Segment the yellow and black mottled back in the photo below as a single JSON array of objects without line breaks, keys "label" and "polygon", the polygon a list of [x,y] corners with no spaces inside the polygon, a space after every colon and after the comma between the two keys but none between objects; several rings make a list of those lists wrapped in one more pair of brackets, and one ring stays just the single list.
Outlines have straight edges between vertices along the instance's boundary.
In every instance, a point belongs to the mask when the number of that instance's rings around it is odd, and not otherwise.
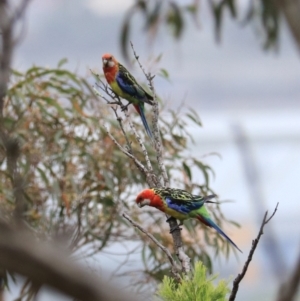
[{"label": "yellow and black mottled back", "polygon": [[183,219],[186,217],[180,216],[181,217],[175,216],[175,211],[181,214],[187,215],[194,211],[200,210],[206,202],[210,202],[209,200],[216,196],[214,195],[207,196],[205,197],[201,196],[192,194],[186,191],[181,189],[165,188],[153,188],[154,193],[162,199],[166,206],[165,211],[171,215],[179,219]]},{"label": "yellow and black mottled back", "polygon": [[190,202],[198,202],[203,201],[206,197],[201,196],[197,195],[194,195],[186,191],[181,189],[167,188],[153,188],[154,192],[162,198],[164,199],[169,198],[173,199],[174,200]]}]

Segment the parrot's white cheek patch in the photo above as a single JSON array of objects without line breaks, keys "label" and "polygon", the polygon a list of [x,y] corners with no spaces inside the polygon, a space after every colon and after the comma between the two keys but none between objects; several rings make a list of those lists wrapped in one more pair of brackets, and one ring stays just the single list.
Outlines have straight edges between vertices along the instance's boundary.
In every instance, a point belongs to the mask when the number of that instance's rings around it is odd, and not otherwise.
[{"label": "parrot's white cheek patch", "polygon": [[150,205],[150,200],[148,199],[144,199],[143,201],[138,204],[138,205],[140,208],[147,205]]},{"label": "parrot's white cheek patch", "polygon": [[114,62],[110,60],[108,63],[109,68],[110,67],[114,67],[115,63]]}]

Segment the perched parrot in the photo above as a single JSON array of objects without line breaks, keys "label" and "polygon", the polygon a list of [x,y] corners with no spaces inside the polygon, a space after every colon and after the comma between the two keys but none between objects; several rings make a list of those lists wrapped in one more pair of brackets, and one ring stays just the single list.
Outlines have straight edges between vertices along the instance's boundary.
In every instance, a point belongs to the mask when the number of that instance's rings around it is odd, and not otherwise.
[{"label": "perched parrot", "polygon": [[122,98],[128,100],[128,105],[132,103],[139,114],[141,118],[146,131],[150,138],[152,138],[152,134],[147,122],[144,112],[144,107],[145,103],[153,105],[153,97],[148,93],[139,85],[135,79],[124,66],[119,63],[112,54],[104,54],[102,57],[103,67],[103,71],[106,79],[115,94]]},{"label": "perched parrot", "polygon": [[136,204],[140,207],[147,205],[154,207],[160,210],[168,215],[180,220],[180,225],[183,225],[183,220],[191,218],[195,218],[207,226],[212,227],[235,247],[241,252],[242,252],[237,246],[212,220],[208,211],[204,205],[206,203],[214,203],[210,201],[208,201],[216,196],[212,195],[204,197],[192,194],[184,190],[179,189],[165,188],[153,188],[149,189],[146,189],[139,193],[136,199]]}]

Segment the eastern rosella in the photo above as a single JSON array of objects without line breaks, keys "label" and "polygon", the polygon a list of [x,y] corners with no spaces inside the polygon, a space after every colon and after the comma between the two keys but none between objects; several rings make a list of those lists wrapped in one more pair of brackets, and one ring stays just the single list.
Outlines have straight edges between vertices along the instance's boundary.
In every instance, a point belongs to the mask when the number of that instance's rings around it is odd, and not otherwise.
[{"label": "eastern rosella", "polygon": [[117,61],[111,54],[104,54],[102,57],[103,67],[103,71],[106,79],[115,94],[122,98],[128,100],[129,104],[132,103],[139,114],[141,118],[146,131],[150,138],[152,138],[152,134],[147,122],[144,112],[144,105],[145,103],[153,105],[153,97],[148,93],[139,85],[135,79],[124,66]]},{"label": "eastern rosella", "polygon": [[168,215],[180,220],[180,225],[183,225],[183,220],[191,218],[196,218],[205,225],[213,228],[226,239],[241,252],[241,251],[233,241],[222,231],[218,225],[213,222],[208,211],[204,205],[210,202],[209,200],[215,197],[215,195],[206,196],[206,197],[201,196],[192,194],[184,190],[179,189],[165,188],[152,188],[150,189],[146,189],[139,193],[136,199],[136,202],[139,207],[142,207],[146,205],[154,207],[167,214]]}]

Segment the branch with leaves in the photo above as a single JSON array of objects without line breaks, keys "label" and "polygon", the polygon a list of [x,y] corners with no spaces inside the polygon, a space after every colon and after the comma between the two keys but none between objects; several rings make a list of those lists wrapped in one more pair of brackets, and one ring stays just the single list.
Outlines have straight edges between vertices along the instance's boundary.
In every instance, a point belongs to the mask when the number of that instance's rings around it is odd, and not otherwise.
[{"label": "branch with leaves", "polygon": [[[298,45],[300,40],[299,21],[298,15],[299,13],[299,0],[291,1],[287,0],[283,1],[277,0],[268,1],[262,0],[257,1],[256,5],[251,3],[243,9],[239,9],[238,5],[234,0],[224,1],[218,1],[208,0],[207,5],[211,12],[215,30],[215,37],[218,43],[221,41],[223,27],[225,21],[224,14],[229,13],[231,19],[238,21],[236,26],[244,26],[252,23],[261,25],[258,36],[258,40],[265,49],[276,49],[278,45],[280,24],[280,10],[285,16]],[[191,21],[196,28],[201,28],[200,23],[200,19],[201,11],[207,8],[198,0],[192,0],[187,3],[177,0],[164,3],[160,1],[136,0],[126,12],[123,23],[120,38],[123,56],[129,63],[129,42],[132,38],[131,29],[135,14],[140,16],[144,22],[143,29],[143,34],[146,32],[151,40],[155,39],[160,28],[167,26],[174,39],[181,39]]]},{"label": "branch with leaves", "polygon": [[165,253],[167,257],[170,262],[171,266],[171,270],[172,274],[177,281],[180,282],[181,282],[179,271],[180,270],[178,266],[174,260],[169,250],[165,247],[151,234],[138,224],[134,221],[125,213],[123,213],[122,216],[127,220],[136,228],[142,232],[148,237]]}]

